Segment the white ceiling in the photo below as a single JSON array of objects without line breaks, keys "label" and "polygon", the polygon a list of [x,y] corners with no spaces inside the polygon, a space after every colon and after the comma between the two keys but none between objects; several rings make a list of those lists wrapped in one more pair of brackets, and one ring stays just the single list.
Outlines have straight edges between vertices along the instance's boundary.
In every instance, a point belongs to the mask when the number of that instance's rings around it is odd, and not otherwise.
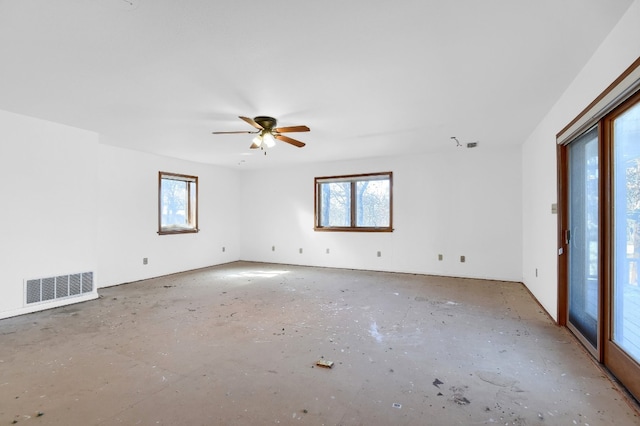
[{"label": "white ceiling", "polygon": [[[374,157],[455,148],[454,135],[463,143],[478,141],[481,146],[522,144],[630,5],[633,0],[328,0],[320,1],[288,0],[0,0],[0,109],[23,114],[98,132],[103,143],[227,167],[252,169],[294,163]],[[212,131],[253,130],[237,116],[272,115],[280,126],[308,124],[312,132],[289,134],[308,144],[300,149],[281,142],[265,156],[257,150],[249,150],[252,135],[211,135]]]}]

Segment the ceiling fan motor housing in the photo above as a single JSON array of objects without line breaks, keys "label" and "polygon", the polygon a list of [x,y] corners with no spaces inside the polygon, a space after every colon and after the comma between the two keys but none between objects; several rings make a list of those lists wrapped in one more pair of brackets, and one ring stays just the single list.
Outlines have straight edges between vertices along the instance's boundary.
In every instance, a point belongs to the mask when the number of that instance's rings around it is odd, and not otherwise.
[{"label": "ceiling fan motor housing", "polygon": [[275,118],[266,116],[258,116],[254,118],[254,121],[264,128],[265,130],[270,131],[276,127],[277,121]]}]

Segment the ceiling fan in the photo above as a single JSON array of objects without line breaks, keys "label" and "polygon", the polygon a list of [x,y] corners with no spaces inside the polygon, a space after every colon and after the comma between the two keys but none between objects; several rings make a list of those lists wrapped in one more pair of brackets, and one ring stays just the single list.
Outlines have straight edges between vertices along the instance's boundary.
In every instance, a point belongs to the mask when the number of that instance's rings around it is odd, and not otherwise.
[{"label": "ceiling fan", "polygon": [[309,127],[302,125],[298,126],[280,127],[276,127],[277,121],[275,118],[266,116],[258,116],[252,119],[248,117],[240,116],[238,117],[243,120],[258,130],[252,131],[229,131],[211,132],[214,134],[256,134],[250,149],[264,148],[264,146],[269,148],[274,146],[276,139],[290,144],[297,147],[304,147],[305,143],[282,134],[283,133],[302,132],[306,132],[310,131]]}]

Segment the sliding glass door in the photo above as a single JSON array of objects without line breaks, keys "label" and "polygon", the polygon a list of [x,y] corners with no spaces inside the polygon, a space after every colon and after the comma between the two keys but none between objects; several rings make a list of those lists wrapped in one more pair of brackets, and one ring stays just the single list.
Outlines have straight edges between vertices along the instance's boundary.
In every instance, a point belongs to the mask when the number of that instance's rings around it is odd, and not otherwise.
[{"label": "sliding glass door", "polygon": [[591,128],[558,148],[560,186],[559,191],[560,212],[559,221],[559,322],[571,330],[598,361],[603,363],[636,398],[640,398],[640,91],[610,110]]},{"label": "sliding glass door", "polygon": [[568,148],[569,173],[568,178],[569,214],[569,225],[564,235],[568,248],[568,326],[582,339],[587,347],[595,353],[598,349],[599,297],[599,149],[597,128],[594,128],[571,143]]}]

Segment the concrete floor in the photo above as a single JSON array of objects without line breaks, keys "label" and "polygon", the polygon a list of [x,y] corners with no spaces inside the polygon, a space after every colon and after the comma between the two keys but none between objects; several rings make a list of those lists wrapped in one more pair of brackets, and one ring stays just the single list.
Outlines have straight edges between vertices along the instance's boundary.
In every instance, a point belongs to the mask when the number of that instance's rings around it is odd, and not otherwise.
[{"label": "concrete floor", "polygon": [[[79,425],[303,425],[626,425],[640,425],[639,415],[566,330],[555,326],[521,285],[516,283],[239,262],[100,290],[98,300],[0,321],[0,424]],[[332,369],[315,366],[318,360],[334,361]]]}]

